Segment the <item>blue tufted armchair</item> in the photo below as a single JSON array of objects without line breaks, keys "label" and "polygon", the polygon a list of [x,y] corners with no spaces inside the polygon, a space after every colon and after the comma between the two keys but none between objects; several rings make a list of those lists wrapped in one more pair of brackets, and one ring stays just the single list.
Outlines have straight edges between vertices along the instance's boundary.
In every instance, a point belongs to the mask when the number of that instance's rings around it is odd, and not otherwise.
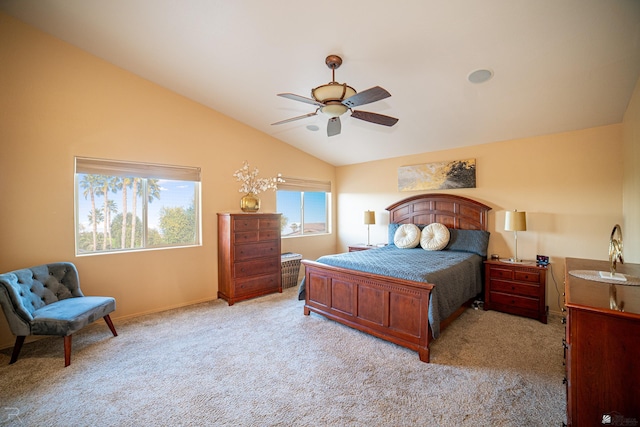
[{"label": "blue tufted armchair", "polygon": [[0,275],[0,303],[7,319],[10,328],[16,339],[10,363],[15,363],[27,335],[51,335],[64,337],[65,367],[70,365],[72,339],[72,334],[89,324],[100,318],[104,318],[113,335],[118,336],[109,315],[115,308],[115,299],[111,297],[84,296],[80,288],[78,272],[72,263],[60,262],[17,270]]}]

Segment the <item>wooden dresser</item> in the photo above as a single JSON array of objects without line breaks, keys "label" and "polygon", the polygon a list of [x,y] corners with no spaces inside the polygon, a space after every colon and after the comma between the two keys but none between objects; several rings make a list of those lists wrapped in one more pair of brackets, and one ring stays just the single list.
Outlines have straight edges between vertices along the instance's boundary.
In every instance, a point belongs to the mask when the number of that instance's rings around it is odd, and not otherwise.
[{"label": "wooden dresser", "polygon": [[547,324],[546,289],[546,279],[547,267],[537,267],[535,262],[525,263],[512,263],[495,260],[487,260],[485,264],[485,294],[484,309],[498,311],[537,319]]},{"label": "wooden dresser", "polygon": [[[565,290],[566,324],[565,353],[567,400],[567,423],[571,426],[640,425],[640,286],[615,285],[618,305],[624,302],[624,313],[610,308],[609,284],[576,277],[570,271],[609,271],[609,262],[569,258],[565,262]],[[617,272],[640,278],[640,264],[618,264]]]},{"label": "wooden dresser", "polygon": [[238,301],[276,292],[282,292],[281,277],[281,214],[273,213],[218,213],[218,297],[226,300],[231,305]]}]

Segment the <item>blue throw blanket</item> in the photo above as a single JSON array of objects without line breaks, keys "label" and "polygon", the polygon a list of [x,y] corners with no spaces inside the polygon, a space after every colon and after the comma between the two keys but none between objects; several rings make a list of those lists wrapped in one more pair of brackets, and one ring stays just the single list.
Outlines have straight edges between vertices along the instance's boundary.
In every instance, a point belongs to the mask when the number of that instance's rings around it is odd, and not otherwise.
[{"label": "blue throw blanket", "polygon": [[[430,283],[436,285],[431,292],[429,304],[429,321],[434,339],[440,335],[440,321],[446,318],[454,312],[466,301],[480,293],[482,288],[482,267],[483,257],[473,253],[448,250],[442,251],[427,251],[419,247],[414,249],[400,249],[393,245],[389,245],[384,247],[363,251],[345,253],[320,257],[317,262],[333,266],[398,278],[419,282]],[[305,283],[303,279],[299,291],[299,299],[304,299],[305,291]]]}]

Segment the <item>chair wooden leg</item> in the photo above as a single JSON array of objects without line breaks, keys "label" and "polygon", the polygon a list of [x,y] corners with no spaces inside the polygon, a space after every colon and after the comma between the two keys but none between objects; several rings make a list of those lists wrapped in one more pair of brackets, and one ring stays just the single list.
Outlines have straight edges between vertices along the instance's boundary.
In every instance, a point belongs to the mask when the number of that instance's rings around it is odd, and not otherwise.
[{"label": "chair wooden leg", "polygon": [[72,339],[72,335],[69,335],[64,337],[64,349],[65,363],[65,367],[69,366],[71,362],[71,355]]},{"label": "chair wooden leg", "polygon": [[17,360],[23,344],[25,340],[26,336],[17,336],[12,354],[11,360],[10,360],[9,364],[14,364]]},{"label": "chair wooden leg", "polygon": [[114,336],[118,336],[118,335],[112,322],[110,318],[110,315],[106,315],[105,317],[104,315],[104,319],[107,324],[113,335]]}]

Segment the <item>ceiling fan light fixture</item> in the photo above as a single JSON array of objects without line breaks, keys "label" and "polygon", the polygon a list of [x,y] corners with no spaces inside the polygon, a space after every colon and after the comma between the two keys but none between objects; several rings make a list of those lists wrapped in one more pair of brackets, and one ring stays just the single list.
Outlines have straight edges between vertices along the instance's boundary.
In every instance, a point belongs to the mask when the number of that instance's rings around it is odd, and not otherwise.
[{"label": "ceiling fan light fixture", "polygon": [[[381,100],[391,96],[389,92],[379,86],[372,87],[359,93],[354,89],[346,84],[336,83],[335,78],[335,71],[342,63],[342,59],[336,55],[329,55],[324,63],[332,70],[332,81],[311,90],[312,99],[291,93],[279,93],[278,96],[313,105],[317,107],[315,112],[277,122],[271,125],[278,125],[317,115],[318,111],[329,117],[327,125],[327,137],[341,134],[341,123],[340,118],[346,111],[351,111],[350,117],[372,123],[387,126],[393,126],[399,119],[371,112],[356,110],[351,109]],[[308,126],[308,130],[317,130],[312,128]]]},{"label": "ceiling fan light fixture", "polygon": [[335,101],[328,101],[326,106],[320,108],[320,111],[330,117],[338,117],[345,113],[349,108],[339,102]]},{"label": "ceiling fan light fixture", "polygon": [[356,94],[356,91],[351,87],[346,84],[342,84],[333,82],[320,86],[312,90],[312,96],[317,102],[326,103],[329,101],[337,101],[339,102]]}]

